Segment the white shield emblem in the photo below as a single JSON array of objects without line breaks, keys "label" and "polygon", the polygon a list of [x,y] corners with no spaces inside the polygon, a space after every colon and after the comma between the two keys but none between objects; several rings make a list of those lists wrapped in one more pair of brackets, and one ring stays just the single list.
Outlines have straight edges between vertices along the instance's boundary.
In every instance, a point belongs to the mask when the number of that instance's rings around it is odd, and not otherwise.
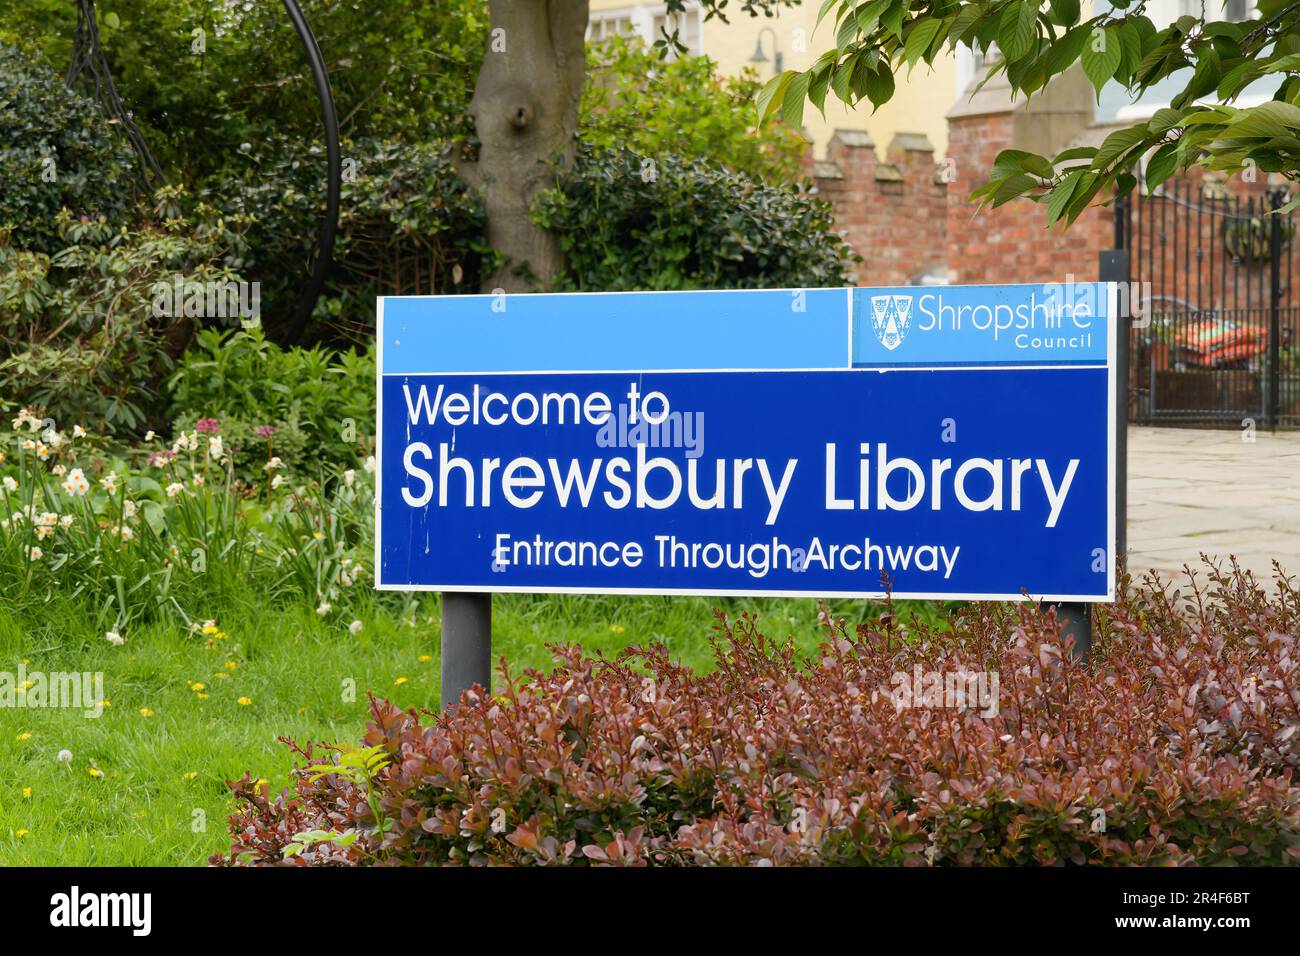
[{"label": "white shield emblem", "polygon": [[873,327],[876,337],[887,350],[894,350],[901,344],[910,327],[912,295],[880,295],[871,297]]}]

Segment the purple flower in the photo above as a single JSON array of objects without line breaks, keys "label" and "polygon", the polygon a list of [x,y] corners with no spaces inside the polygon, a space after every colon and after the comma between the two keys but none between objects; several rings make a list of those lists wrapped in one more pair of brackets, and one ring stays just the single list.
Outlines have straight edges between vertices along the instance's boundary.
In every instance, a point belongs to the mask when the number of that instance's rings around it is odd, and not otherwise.
[{"label": "purple flower", "polygon": [[263,425],[256,430],[256,435],[261,438],[265,439],[269,439],[276,433],[276,428],[271,425]]},{"label": "purple flower", "polygon": [[196,423],[196,430],[201,433],[214,434],[218,434],[220,430],[218,420],[214,418],[201,418]]}]

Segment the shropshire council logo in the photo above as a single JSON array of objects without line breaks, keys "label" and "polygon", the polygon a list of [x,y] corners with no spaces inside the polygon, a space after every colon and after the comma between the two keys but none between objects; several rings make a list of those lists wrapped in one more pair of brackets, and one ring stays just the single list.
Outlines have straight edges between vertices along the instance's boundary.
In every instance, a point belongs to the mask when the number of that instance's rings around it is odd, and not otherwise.
[{"label": "shropshire council logo", "polygon": [[901,344],[911,325],[912,296],[887,294],[870,297],[873,313],[873,327],[876,337],[887,350],[894,350]]}]

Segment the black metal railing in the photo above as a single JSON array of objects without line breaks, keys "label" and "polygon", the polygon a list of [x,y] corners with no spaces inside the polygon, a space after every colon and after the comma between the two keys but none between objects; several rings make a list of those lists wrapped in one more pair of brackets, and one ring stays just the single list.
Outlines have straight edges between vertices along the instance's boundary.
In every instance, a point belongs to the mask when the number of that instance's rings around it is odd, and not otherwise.
[{"label": "black metal railing", "polygon": [[1298,247],[1294,215],[1276,212],[1290,197],[1276,188],[1255,196],[1234,195],[1220,184],[1174,180],[1150,195],[1138,195],[1118,208],[1116,239],[1129,250],[1131,277],[1146,292],[1136,304],[1130,365],[1131,417],[1141,423],[1214,424],[1239,428],[1247,422],[1274,427],[1300,427],[1300,300],[1292,294]]}]

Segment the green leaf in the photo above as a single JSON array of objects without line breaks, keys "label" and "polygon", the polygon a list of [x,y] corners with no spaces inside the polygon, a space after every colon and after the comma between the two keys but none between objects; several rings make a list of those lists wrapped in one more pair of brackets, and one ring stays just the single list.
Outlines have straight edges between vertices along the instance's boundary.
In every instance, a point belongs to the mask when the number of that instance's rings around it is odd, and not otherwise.
[{"label": "green leaf", "polygon": [[1145,181],[1148,190],[1153,190],[1165,182],[1173,173],[1177,165],[1178,157],[1178,143],[1167,143],[1160,147],[1147,162]]},{"label": "green leaf", "polygon": [[1122,46],[1115,30],[1110,28],[1103,29],[1099,28],[1091,32],[1081,54],[1082,63],[1084,71],[1097,93],[1098,102],[1102,87],[1113,77],[1122,59]]},{"label": "green leaf", "polygon": [[1162,135],[1170,130],[1181,125],[1183,117],[1183,110],[1164,107],[1157,110],[1148,123],[1148,131],[1155,135]]},{"label": "green leaf", "polygon": [[904,58],[910,68],[921,58],[925,55],[942,25],[941,20],[927,19],[918,22],[907,35],[904,47]]},{"label": "green leaf", "polygon": [[118,13],[110,11],[104,15],[104,25],[113,30],[117,30],[121,28],[121,23]]},{"label": "green leaf", "polygon": [[1050,226],[1059,220],[1064,213],[1084,172],[1080,170],[1070,174],[1059,184],[1052,191],[1049,197],[1047,207],[1047,225]]},{"label": "green leaf", "polygon": [[1078,59],[1091,34],[1091,28],[1085,23],[1071,29],[1063,36],[1049,46],[1045,55],[1046,65],[1049,76],[1063,72]]},{"label": "green leaf", "polygon": [[784,92],[781,110],[782,119],[791,129],[798,130],[802,128],[803,114],[811,78],[809,73],[803,72],[793,77]]},{"label": "green leaf", "polygon": [[1072,26],[1078,20],[1080,13],[1080,5],[1079,0],[1050,0],[1050,6],[1054,20],[1057,24],[1067,27]]},{"label": "green leaf", "polygon": [[843,2],[843,0],[823,0],[822,4],[815,22],[815,27],[819,25],[831,8],[838,4]]},{"label": "green leaf", "polygon": [[866,93],[874,108],[878,108],[885,103],[892,97],[895,86],[894,78],[887,62],[882,62],[877,70],[869,72],[867,76]]},{"label": "green leaf", "polygon": [[1009,177],[998,185],[991,195],[992,203],[995,208],[1004,204],[1020,196],[1039,185],[1035,179],[1025,173]]},{"label": "green leaf", "polygon": [[1114,130],[1103,141],[1092,161],[1092,169],[1103,170],[1134,147],[1146,140],[1148,133],[1145,125]]},{"label": "green leaf", "polygon": [[853,100],[851,82],[853,72],[860,58],[860,52],[855,52],[835,67],[832,73],[831,87],[837,98],[846,104],[851,104]]},{"label": "green leaf", "polygon": [[1037,28],[1037,0],[1020,0],[1006,8],[999,22],[998,43],[1005,58],[1009,61],[1022,58],[1032,51],[1038,35]]},{"label": "green leaf", "polygon": [[1054,165],[1059,165],[1066,162],[1078,159],[1084,159],[1091,160],[1097,151],[1096,147],[1079,146],[1067,149],[1056,155],[1053,160]]},{"label": "green leaf", "polygon": [[757,98],[757,108],[760,127],[782,104],[782,97],[792,79],[796,75],[794,71],[785,71],[769,80],[764,86]]}]

